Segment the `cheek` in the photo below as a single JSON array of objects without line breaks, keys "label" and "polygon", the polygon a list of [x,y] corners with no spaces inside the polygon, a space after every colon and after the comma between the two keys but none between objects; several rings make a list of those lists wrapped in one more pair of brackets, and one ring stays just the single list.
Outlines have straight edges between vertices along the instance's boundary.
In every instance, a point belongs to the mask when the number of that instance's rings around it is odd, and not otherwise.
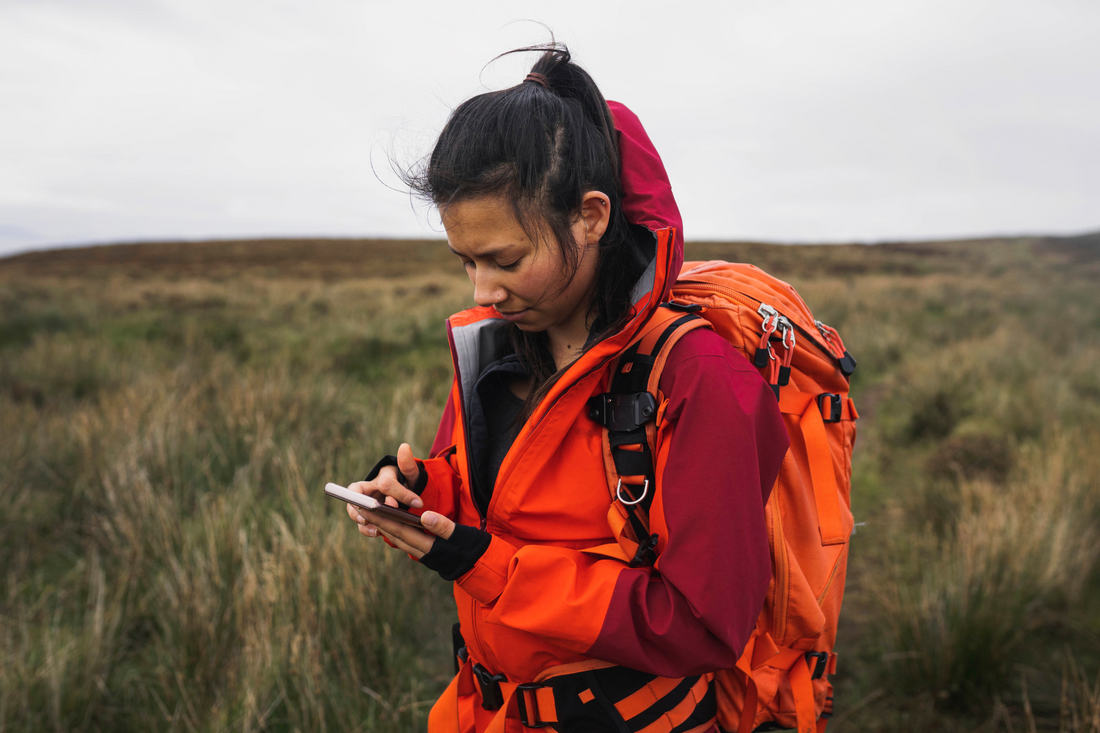
[{"label": "cheek", "polygon": [[544,295],[553,292],[555,283],[559,281],[560,271],[555,269],[552,263],[548,263],[545,258],[539,258],[532,262],[531,266],[516,274],[510,281],[512,286],[511,290],[518,295],[530,298],[540,298]]}]

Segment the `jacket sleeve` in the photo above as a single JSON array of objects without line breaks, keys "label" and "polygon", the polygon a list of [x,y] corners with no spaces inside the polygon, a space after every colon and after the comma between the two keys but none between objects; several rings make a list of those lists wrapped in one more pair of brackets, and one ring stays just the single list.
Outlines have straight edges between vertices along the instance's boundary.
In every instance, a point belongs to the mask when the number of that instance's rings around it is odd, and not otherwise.
[{"label": "jacket sleeve", "polygon": [[667,677],[680,677],[734,666],[756,622],[770,582],[771,562],[763,509],[789,444],[773,392],[742,356],[710,330],[698,329],[684,336],[672,350],[659,384],[668,402],[656,457],[659,480],[651,512],[650,529],[663,537],[656,569],[626,567],[624,563],[563,548],[531,545],[517,550],[496,536],[475,568],[458,581],[464,590],[491,607],[488,621],[533,633],[588,656]]},{"label": "jacket sleeve", "polygon": [[444,409],[440,424],[428,458],[420,462],[427,475],[427,481],[420,495],[424,503],[424,508],[415,512],[419,514],[430,510],[452,519],[456,519],[459,493],[462,485],[459,473],[454,464],[453,438],[456,418],[455,393],[453,388]]}]

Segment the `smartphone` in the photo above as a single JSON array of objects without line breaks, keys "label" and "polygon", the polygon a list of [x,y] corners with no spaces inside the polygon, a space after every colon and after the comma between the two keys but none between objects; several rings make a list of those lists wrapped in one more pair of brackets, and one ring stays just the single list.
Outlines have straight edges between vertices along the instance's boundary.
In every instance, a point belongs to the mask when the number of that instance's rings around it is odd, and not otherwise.
[{"label": "smartphone", "polygon": [[345,487],[332,483],[327,483],[325,487],[325,494],[331,497],[352,504],[358,507],[410,526],[423,527],[420,517],[409,512],[382,503],[370,496],[351,491]]}]

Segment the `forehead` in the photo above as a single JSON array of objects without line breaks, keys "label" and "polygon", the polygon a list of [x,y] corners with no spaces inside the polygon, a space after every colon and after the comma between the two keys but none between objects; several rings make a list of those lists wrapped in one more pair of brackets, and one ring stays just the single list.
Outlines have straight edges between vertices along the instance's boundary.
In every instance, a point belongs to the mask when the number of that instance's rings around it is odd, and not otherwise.
[{"label": "forehead", "polygon": [[453,203],[441,210],[441,216],[450,247],[458,253],[469,256],[488,254],[509,246],[535,247],[533,243],[516,218],[510,203],[505,198],[483,197]]}]

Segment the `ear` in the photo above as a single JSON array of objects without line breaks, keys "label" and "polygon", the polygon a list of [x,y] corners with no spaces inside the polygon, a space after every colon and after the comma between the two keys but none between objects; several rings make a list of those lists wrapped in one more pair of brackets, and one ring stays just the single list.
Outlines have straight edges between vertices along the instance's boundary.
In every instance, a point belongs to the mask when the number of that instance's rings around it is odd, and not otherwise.
[{"label": "ear", "polygon": [[583,222],[586,232],[586,245],[596,245],[607,230],[611,211],[610,197],[602,192],[594,190],[586,192],[583,196],[580,211],[580,218]]}]

